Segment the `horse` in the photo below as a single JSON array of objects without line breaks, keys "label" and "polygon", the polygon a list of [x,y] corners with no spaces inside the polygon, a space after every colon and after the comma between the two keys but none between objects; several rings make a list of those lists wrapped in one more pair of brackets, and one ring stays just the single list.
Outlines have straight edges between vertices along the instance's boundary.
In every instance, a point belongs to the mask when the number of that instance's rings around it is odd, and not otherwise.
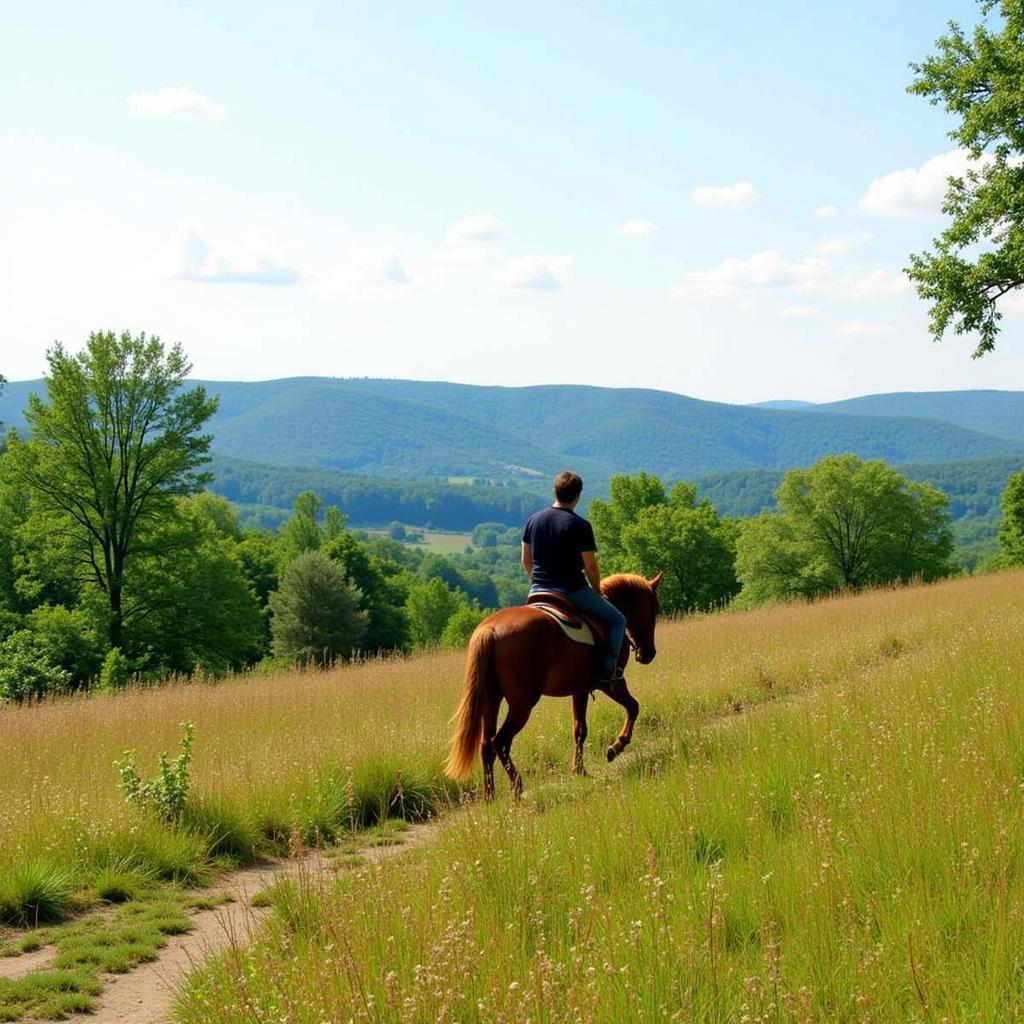
[{"label": "horse", "polygon": [[[522,779],[510,756],[511,743],[526,724],[541,696],[572,697],[575,748],[573,773],[584,774],[583,747],[587,734],[586,718],[588,694],[599,689],[624,708],[627,716],[619,737],[605,752],[609,763],[629,744],[640,707],[623,679],[611,684],[597,682],[595,648],[569,640],[558,624],[541,610],[528,605],[502,609],[482,621],[472,634],[469,645],[462,700],[454,718],[457,722],[445,771],[447,776],[460,781],[470,774],[478,749],[482,756],[485,799],[494,796],[493,766],[496,757],[508,773],[515,797],[522,793]],[[622,573],[610,576],[601,583],[601,593],[626,617],[626,638],[640,664],[649,664],[656,655],[654,632],[659,605],[656,592],[662,573],[649,580],[639,575]],[[502,700],[508,701],[508,710],[500,730],[497,721]]]}]

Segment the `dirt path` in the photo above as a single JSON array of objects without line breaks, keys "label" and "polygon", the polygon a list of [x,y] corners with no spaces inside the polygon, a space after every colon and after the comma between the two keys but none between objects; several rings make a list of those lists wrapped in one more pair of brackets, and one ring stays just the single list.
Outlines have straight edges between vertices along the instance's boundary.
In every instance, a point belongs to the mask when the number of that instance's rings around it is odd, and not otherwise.
[{"label": "dirt path", "polygon": [[[268,909],[251,906],[252,897],[277,881],[298,875],[331,876],[348,869],[350,861],[340,863],[320,851],[313,851],[303,857],[282,860],[225,874],[212,887],[198,891],[201,896],[213,898],[229,897],[230,901],[213,909],[199,911],[192,915],[193,930],[185,934],[170,936],[155,961],[140,965],[128,973],[103,976],[104,988],[94,1012],[72,1019],[93,1024],[158,1024],[168,1019],[175,988],[189,972],[202,964],[204,960],[238,941],[245,942]],[[427,842],[437,830],[433,822],[413,826],[398,835],[396,843],[358,847],[353,851],[361,857],[363,863],[380,861]],[[0,977],[18,978],[47,966],[55,954],[51,946],[12,958],[0,958]]]}]

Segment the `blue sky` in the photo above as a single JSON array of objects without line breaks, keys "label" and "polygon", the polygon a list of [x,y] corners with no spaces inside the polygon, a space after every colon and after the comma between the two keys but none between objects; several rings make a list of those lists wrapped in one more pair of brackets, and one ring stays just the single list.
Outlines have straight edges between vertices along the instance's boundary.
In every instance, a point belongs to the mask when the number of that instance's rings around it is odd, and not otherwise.
[{"label": "blue sky", "polygon": [[564,382],[657,387],[705,398],[741,402],[784,397],[827,400],[866,392],[1024,386],[1024,304],[1010,303],[996,355],[972,362],[970,339],[928,340],[924,307],[899,274],[910,252],[924,248],[943,223],[937,209],[945,176],[961,167],[944,113],[905,93],[909,62],[927,55],[947,20],[976,21],[974,2],[912,3],[638,4],[222,4],[124,3],[4,5],[0,28],[0,368],[11,380],[40,376],[53,339],[75,348],[94,328],[142,329],[182,343],[203,378],[256,379],[302,374],[409,377],[509,384]]}]

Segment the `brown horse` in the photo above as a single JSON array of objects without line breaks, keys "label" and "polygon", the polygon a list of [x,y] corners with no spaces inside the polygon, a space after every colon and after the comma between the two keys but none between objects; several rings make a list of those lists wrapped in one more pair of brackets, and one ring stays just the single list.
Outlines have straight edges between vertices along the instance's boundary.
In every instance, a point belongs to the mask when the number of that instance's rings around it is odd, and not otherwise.
[{"label": "brown horse", "polygon": [[[469,646],[463,697],[456,715],[457,724],[445,771],[450,778],[463,779],[470,774],[478,749],[482,754],[485,798],[494,796],[493,764],[496,756],[507,771],[515,794],[521,794],[522,780],[509,755],[512,741],[525,725],[540,696],[573,697],[575,751],[573,772],[583,774],[583,745],[587,735],[586,715],[588,694],[598,688],[626,709],[626,721],[615,743],[606,750],[608,761],[615,759],[630,741],[639,706],[623,680],[611,686],[597,683],[595,648],[571,641],[548,615],[532,606],[504,608],[488,617],[474,631]],[[642,665],[655,659],[654,628],[659,607],[656,592],[662,573],[649,581],[635,574],[615,574],[602,582],[601,592],[626,618],[627,640]],[[502,698],[508,701],[508,711],[500,730],[497,721]]]}]

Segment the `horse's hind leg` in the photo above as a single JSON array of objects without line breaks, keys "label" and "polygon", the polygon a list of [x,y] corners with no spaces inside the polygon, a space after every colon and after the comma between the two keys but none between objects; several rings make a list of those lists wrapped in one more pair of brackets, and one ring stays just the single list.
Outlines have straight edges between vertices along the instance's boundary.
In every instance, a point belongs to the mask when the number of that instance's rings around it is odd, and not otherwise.
[{"label": "horse's hind leg", "polygon": [[494,742],[498,716],[502,697],[500,693],[488,692],[484,699],[483,716],[483,733],[481,745],[481,752],[483,765],[484,793],[484,798],[488,800],[492,799],[494,795],[494,762],[496,756]]},{"label": "horse's hind leg", "polygon": [[587,691],[572,695],[573,705],[574,731],[575,750],[572,768],[573,774],[586,776],[584,761],[584,744],[588,734],[587,717],[587,704],[589,696]]},{"label": "horse's hind leg", "polygon": [[626,709],[626,718],[622,730],[614,743],[607,748],[606,755],[609,762],[615,759],[626,747],[630,743],[635,722],[639,712],[639,704],[629,691],[626,682],[623,680],[617,684],[613,690],[604,690],[610,697]]},{"label": "horse's hind leg", "polygon": [[503,723],[494,738],[493,745],[496,755],[508,774],[512,785],[513,792],[517,799],[522,794],[522,779],[511,758],[510,753],[511,744],[517,734],[522,730],[529,718],[533,704],[521,701],[514,703],[510,701],[508,712]]}]

